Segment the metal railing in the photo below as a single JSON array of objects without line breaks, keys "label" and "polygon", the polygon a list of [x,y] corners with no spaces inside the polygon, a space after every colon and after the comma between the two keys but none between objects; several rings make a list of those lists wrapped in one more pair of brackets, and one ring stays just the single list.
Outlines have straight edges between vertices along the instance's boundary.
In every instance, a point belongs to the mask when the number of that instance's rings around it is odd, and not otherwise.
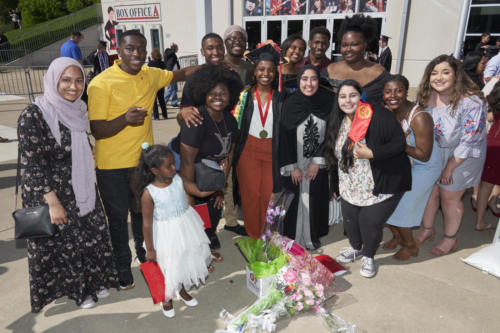
[{"label": "metal railing", "polygon": [[60,40],[68,37],[72,31],[79,31],[96,24],[102,23],[102,13],[101,4],[95,4],[60,18],[56,19],[29,32],[16,39],[0,44],[0,63],[7,63],[24,56]]},{"label": "metal railing", "polygon": [[[28,97],[29,101],[33,102],[36,97],[43,94],[43,77],[49,67],[45,66],[29,67],[15,66],[0,66],[0,95],[15,95]],[[87,74],[92,70],[92,66],[85,66],[84,68]]]},{"label": "metal railing", "polygon": [[[30,102],[33,102],[36,97],[43,94],[43,77],[49,66],[32,66],[28,67],[20,66],[0,66],[0,95],[11,95],[24,96],[28,98]],[[197,64],[197,55],[190,55],[188,56],[179,57],[179,62],[182,68],[195,65]],[[93,66],[83,66],[87,74],[93,70]],[[183,86],[183,82],[180,82],[179,86],[179,90],[182,90]],[[57,54],[54,58],[58,56]]]}]

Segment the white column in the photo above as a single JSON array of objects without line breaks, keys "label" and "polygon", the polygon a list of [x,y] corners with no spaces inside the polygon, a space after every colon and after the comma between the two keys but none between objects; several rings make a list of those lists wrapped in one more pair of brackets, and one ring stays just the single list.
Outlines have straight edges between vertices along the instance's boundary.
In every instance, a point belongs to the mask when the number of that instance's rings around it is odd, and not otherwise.
[{"label": "white column", "polygon": [[454,57],[458,59],[461,51],[462,43],[464,41],[464,37],[466,32],[468,17],[470,9],[471,0],[462,0],[462,5],[459,24],[456,40],[454,54],[453,52]]},{"label": "white column", "polygon": [[[196,29],[197,43],[201,46],[201,41],[204,35],[205,35],[213,30],[212,25],[212,4],[211,0],[196,0]],[[198,64],[203,64],[205,60],[201,54],[198,54]]]}]

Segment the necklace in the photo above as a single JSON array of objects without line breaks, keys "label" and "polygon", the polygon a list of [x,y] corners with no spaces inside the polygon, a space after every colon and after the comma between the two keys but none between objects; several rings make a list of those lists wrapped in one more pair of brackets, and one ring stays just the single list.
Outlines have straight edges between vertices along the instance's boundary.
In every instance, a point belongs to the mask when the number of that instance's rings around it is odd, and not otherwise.
[{"label": "necklace", "polygon": [[255,89],[255,93],[258,105],[259,113],[261,121],[262,126],[263,128],[259,135],[262,139],[266,138],[268,136],[268,132],[264,129],[266,122],[268,114],[270,103],[272,99],[273,90],[271,86],[269,93],[269,94],[267,99],[265,113],[262,110],[260,95],[257,86]]}]

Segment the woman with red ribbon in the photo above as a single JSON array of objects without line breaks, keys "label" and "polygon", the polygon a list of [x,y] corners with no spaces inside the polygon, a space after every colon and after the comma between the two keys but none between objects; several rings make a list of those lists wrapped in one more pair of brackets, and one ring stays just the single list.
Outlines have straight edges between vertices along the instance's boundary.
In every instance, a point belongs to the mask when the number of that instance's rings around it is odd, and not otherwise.
[{"label": "woman with red ribbon", "polygon": [[266,45],[246,55],[255,65],[250,87],[242,91],[239,102],[233,111],[238,123],[240,131],[238,140],[235,148],[234,165],[236,169],[237,185],[239,189],[242,212],[246,231],[251,238],[258,239],[262,234],[269,200],[273,191],[279,191],[279,171],[276,163],[278,148],[278,135],[281,104],[281,94],[276,90],[278,76],[277,69],[280,59],[279,53],[270,45]]},{"label": "woman with red ribbon", "polygon": [[351,80],[344,80],[339,87],[337,103],[331,118],[325,155],[332,174],[332,181],[334,196],[340,195],[344,225],[351,247],[344,249],[336,259],[342,263],[350,263],[362,256],[361,275],[368,278],[374,277],[377,271],[374,261],[374,256],[382,238],[384,224],[394,211],[405,191],[411,190],[411,166],[405,151],[406,147],[406,139],[400,124],[392,112],[377,104],[371,105],[361,101],[362,89],[358,82]]},{"label": "woman with red ribbon", "polygon": [[324,149],[326,137],[327,122],[332,111],[335,95],[331,90],[326,89],[319,84],[319,70],[314,66],[309,64],[302,67],[297,74],[297,84],[299,89],[284,101],[280,133],[280,170],[283,180],[283,186],[294,193],[295,195],[284,221],[284,234],[309,249],[316,249],[321,246],[319,238],[326,235],[329,229],[328,224],[329,202],[328,194],[329,190],[328,174],[324,156]]}]

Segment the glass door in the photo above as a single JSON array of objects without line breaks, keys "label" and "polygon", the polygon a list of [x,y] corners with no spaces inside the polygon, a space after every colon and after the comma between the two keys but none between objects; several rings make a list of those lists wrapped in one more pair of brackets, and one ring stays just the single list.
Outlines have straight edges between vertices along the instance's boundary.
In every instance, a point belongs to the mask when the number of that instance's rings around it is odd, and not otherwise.
[{"label": "glass door", "polygon": [[282,21],[280,20],[268,20],[267,23],[266,40],[273,40],[276,44],[281,45],[282,39]]},{"label": "glass door", "polygon": [[245,28],[247,32],[248,36],[248,47],[247,45],[248,50],[252,50],[255,49],[257,44],[261,42],[262,27],[262,23],[259,19],[259,21],[246,21],[245,24]]}]

